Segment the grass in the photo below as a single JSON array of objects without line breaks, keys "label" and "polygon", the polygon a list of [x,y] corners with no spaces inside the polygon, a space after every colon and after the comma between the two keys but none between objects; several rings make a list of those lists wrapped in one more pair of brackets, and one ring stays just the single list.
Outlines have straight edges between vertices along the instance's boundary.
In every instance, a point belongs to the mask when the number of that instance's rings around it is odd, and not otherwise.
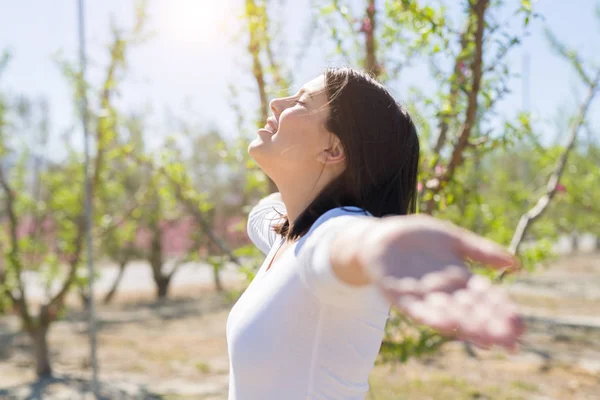
[{"label": "grass", "polygon": [[403,380],[401,375],[397,377],[395,381],[392,377],[374,376],[371,381],[371,390],[366,400],[403,400],[407,399],[456,400],[490,399],[499,400],[525,400],[525,397],[515,393],[517,390],[534,391],[533,385],[528,386],[521,381],[518,388],[503,388],[491,385],[483,387],[478,387],[464,379],[440,374],[430,376],[425,379]]},{"label": "grass", "polygon": [[512,382],[512,386],[515,388],[525,391],[530,392],[536,392],[539,390],[537,385],[536,385],[532,383],[519,380]]},{"label": "grass", "polygon": [[210,373],[211,371],[210,365],[208,363],[202,362],[197,362],[195,365],[196,369],[200,372],[206,374]]}]

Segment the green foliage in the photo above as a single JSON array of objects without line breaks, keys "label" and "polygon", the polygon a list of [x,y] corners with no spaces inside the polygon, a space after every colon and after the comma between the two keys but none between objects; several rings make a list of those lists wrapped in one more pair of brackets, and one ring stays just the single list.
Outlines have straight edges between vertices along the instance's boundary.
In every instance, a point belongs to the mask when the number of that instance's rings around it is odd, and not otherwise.
[{"label": "green foliage", "polygon": [[[0,300],[3,308],[12,307],[20,315],[24,329],[32,336],[45,335],[50,324],[64,313],[66,297],[72,287],[85,284],[88,278],[79,267],[85,259],[84,175],[83,156],[67,144],[68,157],[57,162],[45,158],[48,133],[47,105],[43,102],[38,105],[23,99],[11,102],[0,96],[0,152],[3,158],[0,167],[0,216],[9,215],[0,223],[0,236],[7,239],[0,247]],[[90,109],[91,139],[96,150],[89,169],[91,194],[94,202],[118,192],[116,184],[108,179],[107,158],[108,149],[114,146],[118,137],[119,116],[113,103],[113,98],[119,83],[118,77],[124,69],[126,49],[134,38],[124,39],[123,32],[113,28],[113,40],[108,49],[109,59],[100,88],[95,92],[92,83],[83,80],[82,72],[67,60],[61,60],[59,64],[70,87],[76,104],[91,104],[86,99],[97,94],[99,110]],[[38,271],[46,292],[45,297],[39,300],[39,310],[32,310],[34,303],[27,296],[23,274],[27,271]],[[37,354],[36,361],[45,364],[37,366],[37,372],[45,374],[50,373],[50,367],[46,364],[48,348],[35,348]],[[95,217],[95,226],[100,225],[106,214],[99,213]]]},{"label": "green foliage", "polygon": [[580,143],[569,157],[568,164],[560,181],[563,189],[555,198],[549,210],[546,220],[553,223],[555,228],[559,233],[566,234],[572,231],[585,232],[600,234],[600,187],[598,183],[600,179],[600,144],[592,136],[589,141]]},{"label": "green foliage", "polygon": [[386,331],[377,361],[378,364],[396,361],[405,362],[412,357],[420,357],[425,355],[434,353],[448,340],[429,328],[416,326],[409,320],[396,310],[392,309],[390,317],[386,326]]}]

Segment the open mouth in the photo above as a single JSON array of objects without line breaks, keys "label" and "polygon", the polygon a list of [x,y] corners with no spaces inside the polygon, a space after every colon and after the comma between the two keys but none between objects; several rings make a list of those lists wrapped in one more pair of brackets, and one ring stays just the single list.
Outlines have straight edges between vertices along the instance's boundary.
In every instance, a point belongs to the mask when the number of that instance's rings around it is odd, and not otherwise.
[{"label": "open mouth", "polygon": [[278,124],[274,117],[269,117],[265,126],[263,129],[273,134],[277,133],[278,128]]}]

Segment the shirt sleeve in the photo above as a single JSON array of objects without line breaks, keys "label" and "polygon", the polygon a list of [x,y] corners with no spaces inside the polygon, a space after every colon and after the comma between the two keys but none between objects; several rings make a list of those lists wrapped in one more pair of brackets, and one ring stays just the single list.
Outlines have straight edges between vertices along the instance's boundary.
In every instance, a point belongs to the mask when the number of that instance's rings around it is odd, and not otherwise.
[{"label": "shirt sleeve", "polygon": [[286,212],[283,202],[267,198],[260,201],[249,213],[247,227],[247,232],[250,239],[265,255],[268,254],[273,245],[282,237],[273,231],[273,227],[283,221],[283,216]]},{"label": "shirt sleeve", "polygon": [[[330,259],[330,250],[334,239],[339,232],[352,229],[357,223],[368,217],[363,213],[351,212],[341,209],[331,210],[319,218],[310,230],[299,242],[296,250],[301,266],[300,271],[302,279],[311,291],[324,303],[344,308],[361,309],[367,309],[375,313],[380,312],[387,315],[391,306],[375,285],[355,286],[341,280],[333,271]],[[355,246],[362,246],[359,242]]]}]

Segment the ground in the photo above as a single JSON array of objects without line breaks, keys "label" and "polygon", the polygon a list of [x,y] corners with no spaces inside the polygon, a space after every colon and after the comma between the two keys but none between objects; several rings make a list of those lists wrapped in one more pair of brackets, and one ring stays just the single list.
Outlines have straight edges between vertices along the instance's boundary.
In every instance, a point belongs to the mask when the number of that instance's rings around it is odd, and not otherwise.
[{"label": "ground", "polygon": [[[528,330],[516,355],[494,350],[475,349],[475,356],[467,354],[462,343],[449,343],[435,356],[410,360],[407,364],[377,365],[370,378],[371,389],[367,399],[375,400],[408,399],[561,399],[600,399],[600,254],[565,257],[532,274],[523,276],[508,286],[512,295],[520,304],[527,317]],[[206,286],[197,283],[192,285],[178,284],[169,301],[153,302],[151,290],[131,291],[117,298],[114,305],[98,307],[98,354],[102,394],[108,399],[227,399],[228,363],[225,336],[225,322],[232,302],[230,293],[218,294]],[[0,399],[90,399],[90,360],[85,313],[72,310],[64,319],[54,325],[49,335],[55,378],[37,382],[34,376],[28,336],[19,333],[16,318],[0,318]]]}]

